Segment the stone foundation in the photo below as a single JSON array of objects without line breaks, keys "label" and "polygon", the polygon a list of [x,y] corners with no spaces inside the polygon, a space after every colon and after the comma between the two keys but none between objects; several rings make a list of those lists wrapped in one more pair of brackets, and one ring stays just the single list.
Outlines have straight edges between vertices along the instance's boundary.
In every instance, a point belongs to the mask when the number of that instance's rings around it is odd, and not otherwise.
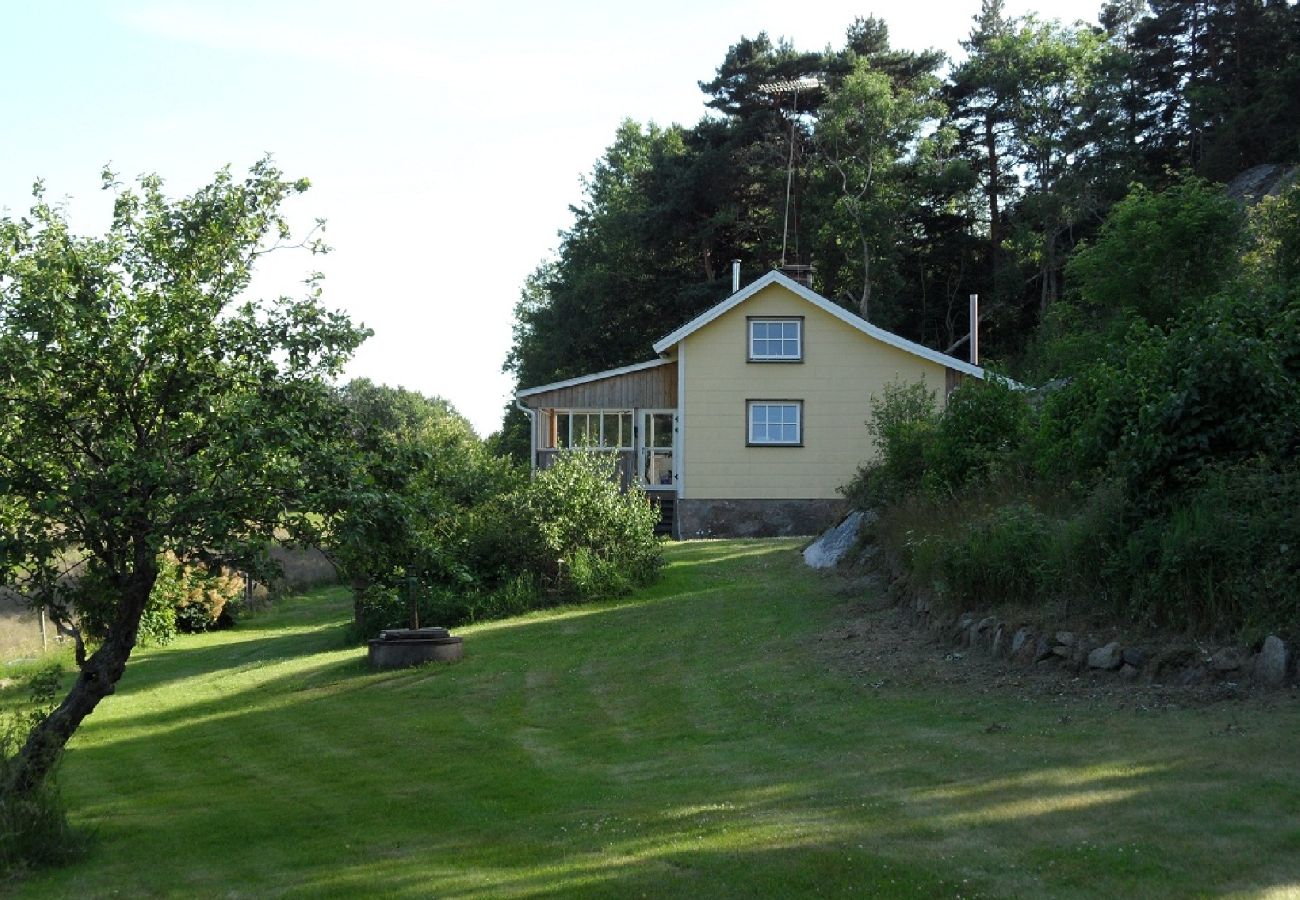
[{"label": "stone foundation", "polygon": [[817,534],[843,517],[846,509],[846,501],[834,499],[749,500],[683,499],[677,500],[675,533],[679,539],[738,537],[769,537]]}]

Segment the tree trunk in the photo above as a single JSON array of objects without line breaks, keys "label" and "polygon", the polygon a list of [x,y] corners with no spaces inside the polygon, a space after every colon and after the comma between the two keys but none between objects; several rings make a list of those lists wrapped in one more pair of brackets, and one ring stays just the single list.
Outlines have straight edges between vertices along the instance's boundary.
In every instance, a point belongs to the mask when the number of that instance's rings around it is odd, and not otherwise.
[{"label": "tree trunk", "polygon": [[864,269],[863,276],[863,287],[859,305],[860,316],[865,320],[869,320],[869,313],[871,298],[871,262],[869,245],[866,233],[861,233]]},{"label": "tree trunk", "polygon": [[988,184],[987,191],[990,221],[990,229],[989,233],[990,245],[989,264],[992,284],[996,286],[999,253],[1001,241],[998,176],[1000,171],[992,115],[990,110],[985,117],[985,141],[988,170]]},{"label": "tree trunk", "polygon": [[151,560],[127,577],[119,593],[117,613],[100,648],[85,661],[72,688],[61,704],[33,728],[18,756],[5,790],[14,797],[30,796],[45,782],[73,733],[104,697],[113,693],[136,642],[140,620],[157,577],[156,564]]},{"label": "tree trunk", "polygon": [[1044,233],[1042,277],[1040,300],[1040,320],[1046,313],[1048,308],[1057,298],[1057,276],[1056,243],[1058,231],[1054,226],[1049,226]]},{"label": "tree trunk", "polygon": [[350,586],[353,594],[354,610],[354,624],[359,630],[362,620],[365,594],[370,585],[370,580],[363,575],[356,575],[350,581]]}]

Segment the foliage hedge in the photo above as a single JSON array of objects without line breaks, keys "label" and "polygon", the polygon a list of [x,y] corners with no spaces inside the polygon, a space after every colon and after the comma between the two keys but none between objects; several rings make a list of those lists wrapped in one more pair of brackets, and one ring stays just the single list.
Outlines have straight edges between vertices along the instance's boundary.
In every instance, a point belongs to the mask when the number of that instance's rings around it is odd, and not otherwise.
[{"label": "foliage hedge", "polygon": [[[211,571],[205,566],[182,563],[173,553],[164,553],[159,559],[159,574],[139,625],[139,641],[144,644],[164,645],[173,640],[178,632],[201,632],[230,624],[232,605],[241,597],[243,582],[238,574],[221,570]],[[92,640],[103,639],[114,607],[103,599],[110,594],[96,589],[94,570],[83,574],[77,592],[76,603],[81,631]]]},{"label": "foliage hedge", "polygon": [[[661,546],[653,531],[659,515],[642,491],[620,491],[612,455],[595,452],[562,453],[553,465],[531,479],[511,480],[512,490],[489,496],[457,517],[446,542],[457,563],[440,571],[420,571],[416,599],[421,624],[447,627],[508,616],[565,602],[584,602],[618,596],[654,578],[661,560]],[[373,636],[381,629],[408,625],[408,586],[396,578],[388,584],[372,584],[358,601],[354,635],[359,639]]]},{"label": "foliage hedge", "polygon": [[[1096,246],[1083,251],[1070,268],[1079,279],[1080,309],[1131,286],[1131,308],[1093,326],[1090,338],[1080,317],[1061,316],[1043,336],[1042,353],[1060,340],[1075,371],[1040,391],[1017,390],[998,378],[958,386],[940,412],[924,385],[893,384],[872,402],[877,459],[843,489],[852,502],[883,509],[874,532],[914,581],[961,607],[1006,604],[1101,612],[1164,627],[1258,638],[1268,631],[1300,632],[1300,336],[1300,187],[1253,210],[1244,234],[1235,208],[1203,182],[1188,182],[1160,195],[1138,190],[1113,213]],[[1180,257],[1154,261],[1114,249],[1172,216],[1189,247],[1214,247],[1216,288],[1174,306],[1161,280]],[[1090,343],[1099,350],[1090,363],[1078,363],[1077,349]],[[1052,332],[1067,320],[1086,333]]]}]

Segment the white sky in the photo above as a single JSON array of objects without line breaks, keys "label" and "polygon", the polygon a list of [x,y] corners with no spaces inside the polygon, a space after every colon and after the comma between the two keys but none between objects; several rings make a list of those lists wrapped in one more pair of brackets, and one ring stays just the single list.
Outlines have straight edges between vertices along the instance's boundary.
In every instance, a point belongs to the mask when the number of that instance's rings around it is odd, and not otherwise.
[{"label": "white sky", "polygon": [[[269,150],[290,177],[309,176],[315,187],[290,210],[303,231],[317,215],[327,218],[332,254],[320,260],[288,253],[275,260],[258,283],[260,293],[295,293],[295,281],[315,267],[326,272],[324,302],[375,329],[347,373],[448,398],[484,435],[497,428],[511,385],[499,369],[511,342],[512,309],[525,276],[554,249],[580,195],[579,177],[595,163],[622,119],[693,124],[705,112],[697,81],[710,80],[731,43],[764,30],[808,50],[837,45],[856,14],[886,19],[897,48],[937,47],[955,55],[980,3],[889,0],[859,7],[833,1],[488,3],[313,0],[199,2],[0,2],[0,69],[6,89],[0,124],[0,215],[26,211],[34,178],[44,178],[51,196],[66,197],[74,227],[83,232],[105,230],[108,208],[98,174],[107,162],[123,177],[156,171],[174,194],[190,193],[227,162],[240,171]],[[1034,9],[1044,18],[1093,20],[1101,0],[1012,1],[1011,15]]]}]

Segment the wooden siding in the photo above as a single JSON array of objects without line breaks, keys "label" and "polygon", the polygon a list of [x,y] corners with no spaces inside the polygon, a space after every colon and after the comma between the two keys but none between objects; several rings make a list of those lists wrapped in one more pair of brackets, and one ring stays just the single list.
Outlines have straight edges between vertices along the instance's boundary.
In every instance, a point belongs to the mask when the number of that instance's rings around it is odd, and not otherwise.
[{"label": "wooden siding", "polygon": [[534,409],[595,409],[618,410],[674,408],[677,404],[677,366],[671,362],[664,365],[524,397],[521,402]]},{"label": "wooden siding", "polygon": [[945,399],[965,380],[966,375],[948,366],[945,370],[945,388],[944,395]]}]

